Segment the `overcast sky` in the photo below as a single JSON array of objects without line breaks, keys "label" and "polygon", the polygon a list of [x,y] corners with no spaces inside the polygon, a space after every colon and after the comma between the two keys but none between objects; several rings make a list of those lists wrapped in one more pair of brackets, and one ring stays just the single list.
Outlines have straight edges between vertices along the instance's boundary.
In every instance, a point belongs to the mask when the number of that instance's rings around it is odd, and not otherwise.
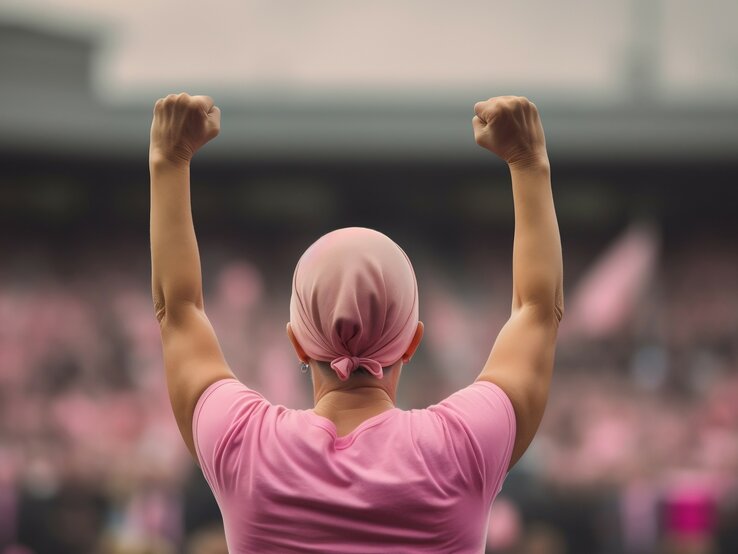
[{"label": "overcast sky", "polygon": [[98,29],[104,39],[95,62],[95,87],[114,101],[123,101],[158,90],[222,87],[235,90],[288,89],[316,95],[322,91],[407,89],[431,95],[446,90],[461,90],[482,85],[502,91],[543,89],[565,97],[616,100],[626,93],[633,80],[634,62],[643,64],[639,79],[649,80],[665,100],[702,99],[735,103],[738,96],[738,1],[636,0],[619,2],[578,0],[497,2],[476,0],[461,2],[397,1],[217,0],[187,2],[172,0],[0,0],[0,18],[34,22],[47,27]]}]

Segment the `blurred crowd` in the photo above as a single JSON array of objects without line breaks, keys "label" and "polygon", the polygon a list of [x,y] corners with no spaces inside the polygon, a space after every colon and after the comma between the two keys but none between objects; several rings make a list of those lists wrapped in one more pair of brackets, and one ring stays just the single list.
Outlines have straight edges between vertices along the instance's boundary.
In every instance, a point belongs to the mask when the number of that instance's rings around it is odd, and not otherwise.
[{"label": "blurred crowd", "polygon": [[[578,292],[598,254],[574,247],[565,251],[567,310],[562,323],[552,392],[541,428],[531,448],[512,472],[491,512],[487,552],[517,554],[681,552],[699,554],[738,553],[738,252],[732,242],[695,240],[663,245],[649,271],[633,270],[639,286],[620,293],[617,304],[630,306],[596,333],[587,324],[587,294]],[[218,554],[227,552],[217,505],[180,437],[170,407],[165,384],[159,331],[151,302],[149,253],[146,241],[118,241],[105,247],[70,240],[63,249],[42,244],[17,246],[0,268],[0,554],[168,553]],[[426,407],[471,382],[481,370],[497,332],[510,313],[510,245],[491,248],[486,242],[472,241],[453,253],[437,252],[430,244],[402,243],[414,264],[420,290],[420,317],[427,332],[415,357],[403,370],[397,406],[405,409]],[[284,245],[284,260],[254,255],[225,239],[201,239],[206,308],[229,364],[240,379],[273,402],[300,409],[313,407],[310,376],[302,374],[286,334],[292,271],[299,255],[317,236]]]}]

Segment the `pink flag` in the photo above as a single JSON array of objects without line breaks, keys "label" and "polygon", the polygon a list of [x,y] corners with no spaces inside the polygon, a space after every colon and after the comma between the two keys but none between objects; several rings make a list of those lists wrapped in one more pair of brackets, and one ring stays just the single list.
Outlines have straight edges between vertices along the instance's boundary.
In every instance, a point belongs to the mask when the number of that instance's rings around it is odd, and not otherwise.
[{"label": "pink flag", "polygon": [[592,337],[603,337],[613,333],[622,328],[632,317],[642,295],[653,276],[658,259],[659,245],[659,237],[656,227],[649,223],[635,223],[630,226],[595,262],[579,281],[571,299],[567,304],[567,312],[564,318],[568,332],[586,335]]}]

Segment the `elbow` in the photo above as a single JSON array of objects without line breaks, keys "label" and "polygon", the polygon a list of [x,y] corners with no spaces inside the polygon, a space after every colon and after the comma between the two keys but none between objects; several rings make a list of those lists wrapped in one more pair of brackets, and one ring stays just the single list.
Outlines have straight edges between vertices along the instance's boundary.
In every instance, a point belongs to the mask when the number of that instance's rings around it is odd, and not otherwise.
[{"label": "elbow", "polygon": [[545,306],[538,306],[538,311],[541,317],[547,321],[552,322],[554,326],[558,327],[563,318],[564,308],[563,302],[555,301],[552,306],[551,302]]},{"label": "elbow", "polygon": [[154,313],[159,325],[163,324],[165,317],[177,317],[181,307],[192,305],[201,310],[204,310],[204,300],[201,290],[197,293],[175,294],[167,293],[166,296],[161,288],[154,288],[152,293]]},{"label": "elbow", "polygon": [[563,318],[564,308],[563,290],[559,288],[552,294],[548,292],[537,295],[529,295],[525,298],[514,298],[513,305],[513,312],[521,308],[525,308],[535,314],[539,319],[547,321],[552,321],[557,327]]},{"label": "elbow", "polygon": [[520,302],[513,306],[512,313],[513,317],[518,312],[524,311],[535,320],[547,325],[558,327],[563,317],[564,308],[562,303],[553,303],[549,301],[545,302],[529,302]]},{"label": "elbow", "polygon": [[204,307],[202,300],[198,301],[169,301],[167,302],[155,300],[154,305],[155,316],[160,326],[169,325],[180,321],[189,314],[192,308],[200,311],[204,311]]},{"label": "elbow", "polygon": [[560,323],[563,317],[564,309],[564,303],[563,288],[559,285],[556,292],[555,298],[554,311],[557,325]]},{"label": "elbow", "polygon": [[554,313],[557,326],[561,322],[563,318],[564,308],[563,302],[561,303],[557,303],[554,307]]},{"label": "elbow", "polygon": [[154,308],[155,316],[159,324],[161,325],[164,319],[166,311],[165,310],[165,306],[162,298],[155,296],[154,299]]}]

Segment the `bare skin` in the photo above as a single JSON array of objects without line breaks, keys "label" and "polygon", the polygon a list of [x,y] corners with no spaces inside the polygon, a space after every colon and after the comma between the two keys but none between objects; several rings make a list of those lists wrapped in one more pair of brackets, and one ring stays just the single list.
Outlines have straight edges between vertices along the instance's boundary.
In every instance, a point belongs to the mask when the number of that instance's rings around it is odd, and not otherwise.
[{"label": "bare skin", "polygon": [[[563,307],[561,247],[551,191],[550,170],[541,123],[535,106],[525,98],[507,96],[476,103],[473,124],[476,142],[504,159],[510,167],[516,218],[513,254],[513,295],[511,316],[497,338],[484,368],[477,378],[498,384],[510,398],[516,413],[517,431],[511,466],[520,458],[534,436],[543,415],[552,372],[556,338]],[[204,307],[200,261],[190,205],[190,161],[197,151],[220,132],[220,111],[209,96],[191,96],[183,92],[159,99],[154,106],[150,137],[151,215],[152,295],[155,315],[160,326],[168,390],[175,418],[185,444],[197,462],[191,424],[195,405],[204,389],[218,380],[236,377],[227,364]],[[287,332],[299,359],[310,364],[314,387],[315,413],[334,421],[339,436],[344,436],[364,420],[394,407],[402,365],[409,362],[423,336],[423,326],[421,321],[406,354],[387,371],[385,380],[355,373],[345,383],[336,377],[325,362],[309,360],[287,326]]]},{"label": "bare skin", "polygon": [[343,436],[349,433],[365,420],[395,407],[397,388],[403,364],[409,362],[422,339],[424,327],[422,322],[418,322],[418,327],[409,347],[401,359],[384,371],[381,381],[373,376],[355,372],[345,381],[341,381],[327,362],[314,360],[308,357],[293,334],[290,323],[287,324],[287,333],[300,361],[310,363],[314,395],[314,413],[330,419],[336,427],[338,436]]}]

